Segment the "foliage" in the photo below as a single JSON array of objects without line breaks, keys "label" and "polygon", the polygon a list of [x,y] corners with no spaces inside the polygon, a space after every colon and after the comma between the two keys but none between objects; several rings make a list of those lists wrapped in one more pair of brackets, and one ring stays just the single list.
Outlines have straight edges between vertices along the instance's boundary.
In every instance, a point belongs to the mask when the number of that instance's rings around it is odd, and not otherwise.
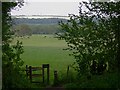
[{"label": "foliage", "polygon": [[[74,83],[78,81],[78,77],[75,76],[77,76],[77,72],[71,67],[69,67],[69,71],[66,70],[66,72],[60,72],[59,75],[59,83],[64,85],[70,83]],[[72,63],[72,62],[71,61],[71,63]]]},{"label": "foliage", "polygon": [[58,18],[36,18],[38,19],[34,18],[14,18],[13,16],[13,20],[15,24],[15,25],[24,24],[29,24],[34,25],[32,24],[37,25],[35,24],[39,25],[40,23],[40,25],[51,24],[58,24],[59,20],[60,21],[66,22],[67,20],[66,19]]},{"label": "foliage", "polygon": [[[23,61],[21,60],[20,56],[23,52],[23,47],[21,42],[17,41],[16,45],[10,45],[11,40],[12,42],[12,37],[14,34],[10,28],[12,26],[12,22],[10,13],[11,9],[17,5],[17,4],[18,3],[8,2],[2,2],[2,70],[3,68],[2,73],[3,74],[2,81],[3,81],[2,86],[3,90],[6,89],[4,90],[11,88],[17,88],[28,87],[28,83],[29,83],[21,70],[21,66],[23,65]],[[20,4],[20,3],[18,4],[19,6]]]},{"label": "foliage", "polygon": [[15,18],[13,17],[12,19],[14,23],[12,28],[16,35],[19,36],[23,36],[28,35],[28,36],[32,34],[52,34],[59,33],[60,29],[59,25],[58,24],[59,20],[60,21],[66,22],[67,20],[66,19],[54,18],[45,18],[41,19],[37,18],[38,19],[32,18],[33,19],[27,18]]},{"label": "foliage", "polygon": [[43,24],[39,25],[30,25],[31,30],[32,28],[32,33],[35,34],[54,34],[58,32],[59,32],[60,28],[58,25],[59,24]]},{"label": "foliage", "polygon": [[18,24],[20,25],[16,25],[12,27],[15,32],[16,35],[19,36],[29,36],[33,34],[54,34],[59,32],[60,28],[57,24],[41,24],[37,25],[33,24]]},{"label": "foliage", "polygon": [[[22,25],[16,26],[12,29],[14,29],[13,31],[15,32],[16,36],[31,36],[32,35],[32,31],[30,27],[29,26],[25,24],[20,24]],[[15,27],[16,27],[17,28],[15,28]]]},{"label": "foliage", "polygon": [[[119,30],[120,30],[119,26],[120,18],[119,20],[120,13],[119,15],[120,7],[120,2],[106,2],[102,3],[94,3],[90,5],[96,7],[91,11],[97,12],[97,16],[101,19],[101,24],[103,28],[104,26],[108,34],[109,35],[105,37],[108,37],[107,42],[106,48],[106,52],[108,52],[108,55],[105,57],[110,57],[108,61],[109,63],[110,69],[115,69],[115,68],[119,70],[120,70],[119,68],[120,60],[119,61],[120,55],[119,57],[120,49],[120,34]],[[93,8],[89,8],[90,10]]]},{"label": "foliage", "polygon": [[19,36],[27,36],[28,34],[28,36],[32,34],[52,34],[59,33],[60,32],[60,28],[58,24],[59,20],[60,21],[66,22],[67,20],[66,19],[54,18],[42,18],[44,19],[36,18],[38,19],[32,18],[33,19],[27,18],[15,18],[13,17],[12,19],[14,23],[12,28],[16,35]]},{"label": "foliage", "polygon": [[98,88],[103,89],[101,88],[108,89],[109,88],[116,89],[120,88],[120,84],[119,80],[120,76],[119,73],[108,73],[104,74],[100,76],[96,76],[96,75],[91,78],[93,79],[89,80],[83,78],[84,80],[85,81],[81,80],[78,82],[74,82],[65,84],[65,86],[63,86],[67,89],[65,90],[73,90],[74,87],[74,89],[77,88],[75,89],[82,88],[80,89],[84,88],[88,88],[87,89],[89,88],[92,89],[90,88],[94,89]]},{"label": "foliage", "polygon": [[[62,33],[58,34],[58,38],[63,39],[67,42],[68,46],[67,50],[69,50],[73,52],[71,55],[73,55],[76,61],[74,62],[77,64],[77,68],[75,65],[75,69],[79,72],[79,75],[88,74],[86,75],[90,74],[90,71],[95,71],[96,74],[102,74],[106,67],[106,62],[108,62],[109,68],[109,70],[115,69],[116,67],[117,62],[116,60],[118,48],[118,40],[119,39],[115,38],[120,36],[116,36],[116,32],[118,32],[118,19],[119,13],[118,15],[119,9],[119,4],[120,2],[112,3],[114,2],[92,2],[88,3],[86,2],[82,2],[84,3],[80,3],[80,7],[79,16],[75,15],[70,15],[70,19],[67,23],[61,22],[60,23],[61,28],[62,26],[62,31],[64,31],[64,33]],[[96,63],[95,69],[91,68],[91,65],[93,65],[93,62],[97,62]],[[85,11],[82,10],[82,6],[84,6],[88,9]]]}]

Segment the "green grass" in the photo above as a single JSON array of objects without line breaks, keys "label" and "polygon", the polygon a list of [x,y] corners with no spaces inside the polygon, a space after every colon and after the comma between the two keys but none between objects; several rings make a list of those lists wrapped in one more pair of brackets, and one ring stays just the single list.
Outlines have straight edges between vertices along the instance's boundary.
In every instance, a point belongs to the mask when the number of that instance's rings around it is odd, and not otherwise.
[{"label": "green grass", "polygon": [[[74,61],[73,57],[71,57],[67,54],[71,53],[67,51],[62,50],[67,47],[67,46],[65,42],[66,41],[62,41],[55,38],[54,37],[53,35],[33,35],[29,38],[25,37],[26,38],[14,38],[16,39],[12,42],[15,43],[17,39],[23,42],[24,49],[24,53],[21,56],[21,57],[24,62],[24,67],[27,63],[27,65],[36,66],[41,66],[43,64],[50,64],[50,84],[53,85],[54,77],[54,70],[56,70],[58,71],[59,81],[60,79],[59,84],[63,84],[65,88],[72,90],[76,88],[115,88],[120,86],[120,82],[119,84],[118,81],[120,77],[118,77],[119,75],[116,73],[106,73],[103,75],[98,75],[100,76],[93,75],[91,78],[93,79],[89,80],[85,77],[87,76],[79,77],[77,79],[76,75],[77,73],[72,69],[74,68],[70,68],[69,77],[67,75],[67,67],[68,65],[73,63]],[[36,78],[35,80],[37,79],[37,81],[40,80],[42,81],[42,79],[40,78]]]},{"label": "green grass", "polygon": [[36,47],[34,46],[41,47],[60,47],[64,48],[68,46],[66,45],[65,41],[61,40],[56,39],[58,38],[53,38],[56,36],[52,35],[33,35],[28,38],[27,37],[21,38],[14,38],[16,39],[12,42],[14,43],[17,41],[15,40],[19,40],[22,41],[24,46],[31,46]]},{"label": "green grass", "polygon": [[26,65],[37,66],[41,66],[43,64],[50,64],[50,78],[53,82],[53,74],[54,70],[57,70],[59,75],[59,73],[64,73],[68,72],[66,70],[68,65],[73,63],[73,57],[70,57],[69,54],[70,52],[62,50],[67,47],[67,45],[64,40],[59,40],[52,35],[33,35],[29,38],[14,38],[16,39],[12,42],[15,43],[17,39],[18,40],[23,42],[24,49],[24,53],[21,56],[21,57],[24,62],[24,66]]},{"label": "green grass", "polygon": [[37,47],[29,46],[25,46],[24,49],[25,52],[24,53],[22,56],[22,58],[25,62],[25,64],[33,65],[34,66],[38,66],[42,64],[46,63],[50,64],[51,68],[64,70],[64,67],[66,70],[67,66],[67,65],[71,64],[72,61],[70,55],[69,57],[68,53],[63,51],[62,48],[54,47]]}]

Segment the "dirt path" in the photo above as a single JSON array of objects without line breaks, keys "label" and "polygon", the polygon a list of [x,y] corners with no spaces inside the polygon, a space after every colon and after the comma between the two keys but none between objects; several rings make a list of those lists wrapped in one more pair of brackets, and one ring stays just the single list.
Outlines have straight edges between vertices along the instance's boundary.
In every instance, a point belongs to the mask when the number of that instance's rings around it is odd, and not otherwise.
[{"label": "dirt path", "polygon": [[52,86],[48,86],[43,90],[67,90],[62,86],[58,86],[50,87]]},{"label": "dirt path", "polygon": [[65,88],[63,87],[48,87],[43,90],[65,90]]}]

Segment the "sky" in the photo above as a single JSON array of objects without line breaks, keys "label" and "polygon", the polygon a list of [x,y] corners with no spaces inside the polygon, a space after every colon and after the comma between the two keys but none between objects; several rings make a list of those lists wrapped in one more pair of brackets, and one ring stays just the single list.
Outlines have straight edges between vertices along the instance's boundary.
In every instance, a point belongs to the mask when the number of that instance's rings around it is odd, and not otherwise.
[{"label": "sky", "polygon": [[[60,2],[53,1],[54,0],[49,0],[49,2],[47,2],[47,0],[44,1],[44,2],[40,0],[39,1],[37,0],[32,1],[34,0],[25,0],[24,6],[21,7],[23,8],[16,9],[11,11],[11,14],[14,15],[55,15],[68,16],[68,14],[74,14],[78,15],[79,13],[79,1],[80,1],[82,0],[77,1],[79,0],[74,1],[74,2],[71,0],[69,0],[70,1],[72,2],[68,2],[68,0],[60,1],[60,0],[57,1],[59,1]],[[83,0],[85,1],[87,0]]]}]

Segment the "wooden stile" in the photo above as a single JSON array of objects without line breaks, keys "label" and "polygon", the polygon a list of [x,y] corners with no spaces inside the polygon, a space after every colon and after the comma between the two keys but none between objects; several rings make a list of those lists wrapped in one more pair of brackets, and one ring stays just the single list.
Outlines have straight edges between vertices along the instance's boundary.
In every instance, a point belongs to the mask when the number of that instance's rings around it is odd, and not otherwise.
[{"label": "wooden stile", "polygon": [[[39,82],[35,82],[37,81],[33,82],[32,79],[33,78],[38,77],[42,77],[43,79],[43,84],[45,81],[45,76],[44,72],[45,70],[43,69],[47,68],[47,84],[49,84],[49,64],[43,64],[42,67],[35,67],[29,66],[29,68],[27,64],[26,66],[26,70],[24,71],[26,71],[26,75],[29,76],[30,82],[33,83],[41,83]],[[40,74],[34,74],[31,72],[36,71],[40,71],[38,70],[42,70],[42,74],[38,73]]]}]

